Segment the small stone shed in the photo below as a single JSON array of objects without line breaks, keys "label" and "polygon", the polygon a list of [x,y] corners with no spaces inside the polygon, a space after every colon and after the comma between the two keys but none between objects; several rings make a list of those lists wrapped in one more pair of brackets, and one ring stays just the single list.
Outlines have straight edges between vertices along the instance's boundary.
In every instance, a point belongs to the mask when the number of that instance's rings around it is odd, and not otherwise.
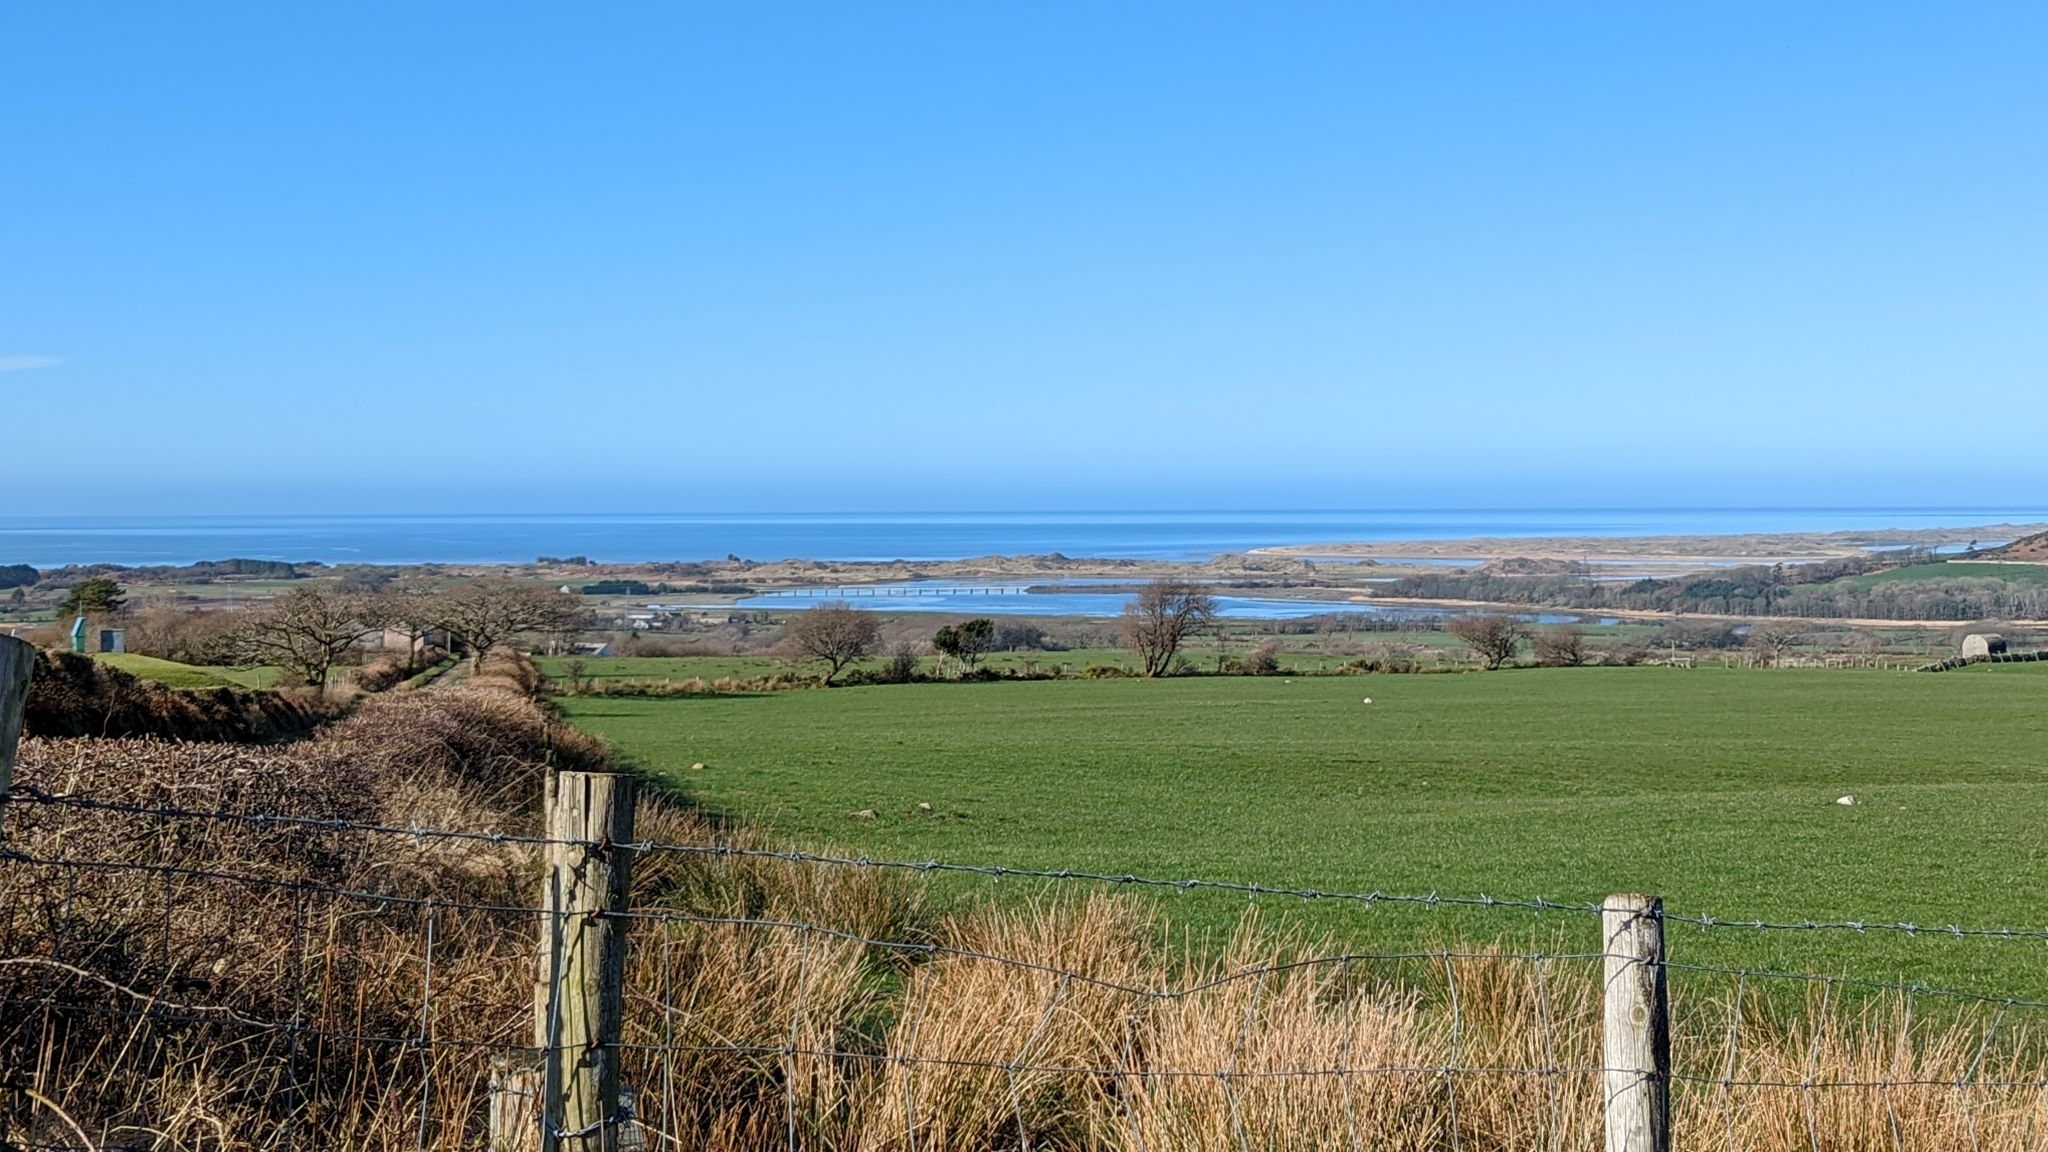
[{"label": "small stone shed", "polygon": [[1965,659],[1988,658],[1992,656],[2006,654],[2008,650],[2007,642],[2001,635],[1994,633],[1974,633],[1966,636],[1962,641],[1960,655]]}]

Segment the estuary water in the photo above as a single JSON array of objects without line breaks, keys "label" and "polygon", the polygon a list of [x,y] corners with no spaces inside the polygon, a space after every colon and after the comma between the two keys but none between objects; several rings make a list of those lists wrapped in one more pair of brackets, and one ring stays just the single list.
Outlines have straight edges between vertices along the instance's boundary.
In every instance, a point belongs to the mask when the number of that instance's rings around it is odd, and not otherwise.
[{"label": "estuary water", "polygon": [[[850,585],[774,590],[745,598],[732,605],[678,603],[664,607],[722,612],[733,608],[790,611],[834,602],[891,613],[940,613],[953,615],[1042,617],[1053,616],[1111,618],[1119,616],[1134,597],[1119,587],[1125,582],[1104,579],[1020,581],[967,581],[931,580],[869,585]],[[1347,613],[1398,619],[1421,619],[1449,614],[1441,608],[1382,604],[1353,599],[1324,600],[1219,594],[1214,597],[1218,616],[1228,619],[1286,620]],[[1542,614],[1522,617],[1537,623],[1564,623],[1578,616]]]},{"label": "estuary water", "polygon": [[1062,553],[1068,556],[1197,561],[1261,546],[1482,536],[1619,536],[1922,528],[2048,521],[2048,508],[1588,508],[1580,509],[1490,509],[762,514],[637,513],[633,514],[85,517],[81,518],[0,517],[0,565],[24,563],[44,568],[93,563],[156,565],[236,558],[343,563],[517,563],[545,556],[585,556],[596,562],[695,561],[735,556],[753,560],[933,561],[989,555]]}]

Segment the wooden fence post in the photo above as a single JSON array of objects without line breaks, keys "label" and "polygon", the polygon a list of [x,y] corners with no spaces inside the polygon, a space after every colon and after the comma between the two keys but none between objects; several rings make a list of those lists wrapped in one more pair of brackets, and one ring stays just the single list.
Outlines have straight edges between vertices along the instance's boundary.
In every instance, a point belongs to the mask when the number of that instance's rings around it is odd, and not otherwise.
[{"label": "wooden fence post", "polygon": [[1670,1032],[1661,899],[1653,896],[1625,894],[1610,896],[1603,904],[1604,1000],[1603,1030],[1606,1152],[1670,1152]]},{"label": "wooden fence post", "polygon": [[[0,637],[0,810],[4,810],[7,792],[11,788],[18,740],[22,732],[30,679],[36,655],[34,645],[13,637]],[[0,840],[4,840],[4,829],[0,829]]]},{"label": "wooden fence post", "polygon": [[541,1069],[523,1058],[501,1054],[493,1059],[489,1084],[487,1152],[535,1152],[541,1145],[539,1099],[542,1082]]},{"label": "wooden fence post", "polygon": [[[11,786],[18,739],[21,735],[30,678],[36,654],[34,646],[11,636],[0,636],[0,846],[4,846],[5,834],[4,819],[8,793]],[[0,1088],[0,1147],[11,1148],[19,1131],[10,1118],[21,1113],[23,1099],[14,1088]]]},{"label": "wooden fence post", "polygon": [[629,844],[632,840],[635,789],[632,777],[607,773],[560,772],[550,784],[546,829],[549,844],[543,894],[543,943],[535,1008],[536,1047],[542,1052],[540,1146],[544,1152],[617,1152],[620,1141],[619,1048],[623,1011],[623,989],[629,884]]}]

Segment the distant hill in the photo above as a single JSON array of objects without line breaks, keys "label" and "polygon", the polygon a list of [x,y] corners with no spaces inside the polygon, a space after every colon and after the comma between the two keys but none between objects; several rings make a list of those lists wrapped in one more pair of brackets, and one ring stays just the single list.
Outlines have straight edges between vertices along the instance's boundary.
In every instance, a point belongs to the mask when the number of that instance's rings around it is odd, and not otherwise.
[{"label": "distant hill", "polygon": [[1982,554],[1980,558],[1987,559],[2038,562],[2048,563],[2048,531],[2019,539],[2009,544]]},{"label": "distant hill", "polygon": [[1534,558],[1510,557],[1489,561],[1475,570],[1478,574],[1500,576],[1557,576],[1580,577],[1588,574],[1587,565],[1580,562],[1551,558]]}]

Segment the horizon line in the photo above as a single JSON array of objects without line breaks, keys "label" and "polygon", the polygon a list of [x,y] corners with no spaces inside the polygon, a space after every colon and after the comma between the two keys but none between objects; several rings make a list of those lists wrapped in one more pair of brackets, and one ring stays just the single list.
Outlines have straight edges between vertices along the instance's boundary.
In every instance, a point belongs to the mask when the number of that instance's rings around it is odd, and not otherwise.
[{"label": "horizon line", "polygon": [[233,518],[247,520],[331,519],[432,520],[454,518],[754,518],[904,516],[976,516],[999,517],[1037,516],[1350,514],[1614,512],[1785,512],[2024,513],[2048,515],[2048,504],[1871,504],[1653,504],[1429,505],[1386,507],[1222,507],[1040,508],[1018,509],[962,508],[705,511],[620,510],[612,511],[540,511],[536,510],[419,512],[379,511],[351,512],[231,512],[32,514],[0,513],[0,522],[67,522],[101,520],[167,521]]}]

